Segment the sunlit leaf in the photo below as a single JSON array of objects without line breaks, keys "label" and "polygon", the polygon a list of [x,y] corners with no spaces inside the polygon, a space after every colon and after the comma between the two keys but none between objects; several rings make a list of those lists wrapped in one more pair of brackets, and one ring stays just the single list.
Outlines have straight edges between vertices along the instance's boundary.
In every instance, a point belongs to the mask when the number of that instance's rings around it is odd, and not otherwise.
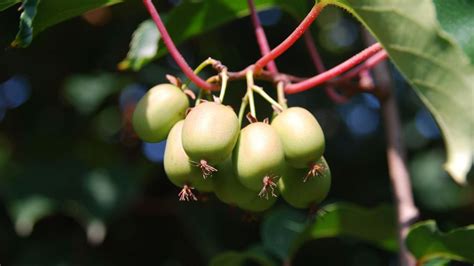
[{"label": "sunlit leaf", "polygon": [[472,128],[474,128],[474,117],[472,113],[474,102],[468,95],[472,95],[474,88],[474,68],[470,64],[469,59],[458,44],[447,33],[443,31],[437,20],[434,4],[429,0],[329,0],[325,2],[342,7],[347,10],[363,23],[373,34],[389,53],[390,58],[407,80],[433,115],[441,129],[446,143],[448,158],[445,167],[456,182],[462,184],[466,183],[466,176],[472,164],[474,145],[472,138]]},{"label": "sunlit leaf", "polygon": [[151,20],[146,20],[140,24],[133,34],[131,43],[129,51],[126,57],[119,65],[119,69],[126,69],[139,70],[143,66],[149,62],[155,57],[158,50],[158,44],[160,37],[160,35],[153,21]]}]

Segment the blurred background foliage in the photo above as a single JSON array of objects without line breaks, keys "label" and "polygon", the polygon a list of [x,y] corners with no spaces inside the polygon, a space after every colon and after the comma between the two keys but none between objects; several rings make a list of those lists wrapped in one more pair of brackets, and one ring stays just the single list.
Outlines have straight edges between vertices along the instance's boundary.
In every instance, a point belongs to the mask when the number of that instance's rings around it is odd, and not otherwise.
[{"label": "blurred background foliage", "polygon": [[[212,195],[200,195],[200,202],[182,203],[177,200],[178,189],[169,182],[164,174],[162,162],[165,143],[143,143],[136,138],[129,122],[136,102],[154,84],[166,82],[165,75],[171,74],[184,78],[172,59],[166,55],[148,64],[138,71],[119,71],[118,67],[127,54],[133,32],[148,16],[140,1],[129,1],[120,5],[98,9],[48,29],[36,38],[28,49],[8,48],[17,33],[19,13],[14,6],[0,15],[0,166],[0,265],[206,265],[218,254],[235,250],[213,260],[213,265],[230,265],[225,259],[249,256],[263,265],[272,265],[287,254],[289,239],[302,230],[309,217],[309,212],[292,209],[280,201],[273,210],[262,215],[251,216],[237,209],[224,205]],[[319,88],[289,97],[289,106],[304,106],[315,114],[324,130],[327,141],[326,157],[333,173],[333,184],[326,204],[345,201],[368,207],[392,202],[385,155],[385,145],[379,102],[371,94],[359,94],[344,105],[334,105]],[[474,188],[457,186],[442,168],[445,157],[443,142],[436,123],[397,71],[391,66],[403,124],[403,135],[408,151],[408,158],[416,203],[420,207],[422,219],[435,219],[443,231],[474,223]],[[259,55],[250,19],[245,17],[193,38],[178,46],[192,67],[208,57],[219,59],[232,70],[238,70],[255,61]],[[350,236],[307,241],[294,255],[294,265],[367,265],[395,265],[396,254]],[[327,66],[335,65],[363,48],[362,30],[354,19],[337,8],[328,7],[311,30]],[[296,21],[277,7],[259,13],[271,45],[275,45],[295,27]],[[280,71],[306,76],[313,75],[314,70],[301,40],[277,61]],[[244,91],[245,83],[235,82],[230,85],[226,102],[237,108]],[[180,1],[156,1],[161,11],[166,12]],[[260,118],[270,114],[271,107],[259,100],[258,109]],[[293,221],[291,230],[279,230],[278,222]],[[269,91],[273,93],[272,85],[261,83]],[[447,265],[447,261],[441,260],[432,265]]]}]

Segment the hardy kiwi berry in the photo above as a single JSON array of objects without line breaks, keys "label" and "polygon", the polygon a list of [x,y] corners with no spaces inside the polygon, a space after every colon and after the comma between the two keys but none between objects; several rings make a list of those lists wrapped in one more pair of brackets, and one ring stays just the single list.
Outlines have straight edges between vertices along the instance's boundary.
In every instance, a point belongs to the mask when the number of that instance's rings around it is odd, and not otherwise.
[{"label": "hardy kiwi berry", "polygon": [[164,140],[175,123],[184,118],[186,110],[189,106],[188,98],[182,90],[176,86],[171,84],[160,84],[150,89],[138,103],[132,117],[132,124],[137,135],[143,140],[147,142],[159,142]]}]

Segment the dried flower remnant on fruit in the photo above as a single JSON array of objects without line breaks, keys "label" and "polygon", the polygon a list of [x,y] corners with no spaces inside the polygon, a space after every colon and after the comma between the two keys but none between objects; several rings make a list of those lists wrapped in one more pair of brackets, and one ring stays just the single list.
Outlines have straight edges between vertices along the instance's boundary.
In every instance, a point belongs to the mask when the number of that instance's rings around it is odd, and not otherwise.
[{"label": "dried flower remnant on fruit", "polygon": [[277,185],[274,180],[275,178],[276,177],[269,176],[265,176],[263,179],[263,187],[261,191],[259,192],[258,196],[263,197],[267,199],[269,198],[269,194],[270,194],[274,197],[278,197],[277,196],[275,193],[275,189],[277,186]]},{"label": "dried flower remnant on fruit", "polygon": [[324,170],[325,170],[325,166],[321,163],[313,163],[310,165],[310,169],[306,175],[303,180],[303,182],[307,182],[310,178],[322,175]]},{"label": "dried flower remnant on fruit", "polygon": [[209,164],[208,163],[206,160],[200,160],[199,163],[192,161],[191,162],[194,166],[198,167],[202,172],[202,177],[205,179],[207,179],[207,177],[212,177],[213,173],[217,172],[218,170],[214,167]]},{"label": "dried flower remnant on fruit", "polygon": [[193,194],[192,189],[193,191],[193,187],[187,186],[189,185],[184,185],[182,189],[178,194],[179,197],[179,201],[191,201],[189,200],[197,201],[197,197]]}]

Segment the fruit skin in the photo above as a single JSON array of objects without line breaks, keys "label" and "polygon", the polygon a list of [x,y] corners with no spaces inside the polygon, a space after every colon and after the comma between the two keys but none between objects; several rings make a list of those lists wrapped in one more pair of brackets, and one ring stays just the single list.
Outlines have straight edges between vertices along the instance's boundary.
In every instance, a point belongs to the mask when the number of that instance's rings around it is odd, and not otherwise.
[{"label": "fruit skin", "polygon": [[133,114],[132,123],[136,133],[141,139],[147,142],[159,142],[164,140],[175,123],[180,120],[184,119],[186,110],[189,108],[189,104],[187,96],[177,87],[171,84],[161,84],[152,88],[140,99]]},{"label": "fruit skin", "polygon": [[181,140],[182,138],[182,131],[184,120],[177,122],[171,130],[168,137],[165,149],[164,158],[164,169],[170,181],[175,185],[179,187],[186,185],[193,187],[199,191],[205,192],[209,192],[213,191],[213,183],[212,179],[203,179],[201,172],[198,168],[191,164],[189,158],[183,149]]},{"label": "fruit skin", "polygon": [[260,122],[256,122],[245,127],[241,132],[237,143],[233,153],[233,160],[234,170],[240,182],[246,187],[254,191],[261,191],[263,184],[263,177],[270,176],[277,178],[284,166],[284,158],[283,147],[279,137],[273,128],[268,124]]},{"label": "fruit skin", "polygon": [[292,206],[296,208],[307,208],[314,204],[319,204],[326,197],[329,192],[331,184],[331,174],[327,163],[323,156],[317,163],[323,167],[322,172],[318,175],[310,178],[305,182],[302,181],[307,173],[307,171],[303,169],[297,169],[290,166],[286,166],[285,173],[278,182],[278,186],[281,196]]},{"label": "fruit skin", "polygon": [[237,204],[238,207],[244,210],[252,212],[261,212],[266,210],[273,206],[276,203],[277,199],[276,197],[269,197],[268,199],[257,196],[258,197],[256,197],[249,201]]},{"label": "fruit skin", "polygon": [[323,155],[325,147],[325,143],[324,134],[319,124],[314,116],[310,112],[303,108],[297,107],[292,107],[281,112],[278,116],[274,118],[271,124],[278,134],[282,142],[285,154],[286,161],[292,166],[298,168],[306,168],[312,163],[318,160]]},{"label": "fruit skin", "polygon": [[214,174],[212,178],[214,185],[214,191],[218,199],[225,203],[232,205],[236,205],[243,204],[249,202],[255,198],[258,193],[254,191],[250,190],[242,185],[239,181],[234,173],[231,158],[229,157],[225,162],[220,165],[218,165],[219,171]]},{"label": "fruit skin", "polygon": [[201,160],[205,160],[209,163],[213,164],[217,164],[223,161],[230,156],[238,138],[240,128],[238,119],[232,108],[215,102],[203,102],[195,107],[187,116],[184,122],[182,137],[183,146],[185,151],[191,159],[197,162]]}]

